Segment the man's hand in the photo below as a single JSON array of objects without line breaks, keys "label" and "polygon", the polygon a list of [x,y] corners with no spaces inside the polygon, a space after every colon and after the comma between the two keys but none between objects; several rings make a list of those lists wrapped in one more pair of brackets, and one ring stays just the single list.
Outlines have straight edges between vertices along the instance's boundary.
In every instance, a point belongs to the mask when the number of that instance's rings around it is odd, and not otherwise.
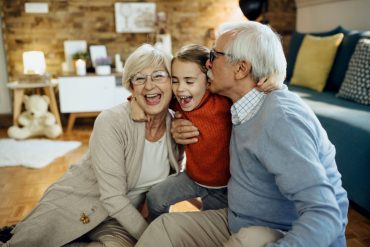
[{"label": "man's hand", "polygon": [[178,112],[176,112],[175,115],[175,119],[172,120],[171,132],[174,139],[176,143],[185,145],[188,144],[192,144],[197,142],[198,140],[197,136],[199,136],[199,132],[198,128],[193,125],[189,120],[181,119],[182,115]]}]

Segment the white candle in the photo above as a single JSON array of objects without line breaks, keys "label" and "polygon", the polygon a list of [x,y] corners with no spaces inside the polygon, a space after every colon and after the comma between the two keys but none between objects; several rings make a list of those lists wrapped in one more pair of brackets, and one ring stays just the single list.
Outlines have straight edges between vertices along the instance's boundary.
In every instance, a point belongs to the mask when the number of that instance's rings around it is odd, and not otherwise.
[{"label": "white candle", "polygon": [[122,62],[119,54],[115,54],[115,68],[116,72],[120,73],[123,72],[123,64]]},{"label": "white candle", "polygon": [[77,75],[83,76],[81,75],[86,75],[86,62],[84,60],[80,59],[79,58],[76,62],[76,71]]},{"label": "white candle", "polygon": [[115,54],[115,63],[116,65],[120,63],[121,63],[120,54]]}]

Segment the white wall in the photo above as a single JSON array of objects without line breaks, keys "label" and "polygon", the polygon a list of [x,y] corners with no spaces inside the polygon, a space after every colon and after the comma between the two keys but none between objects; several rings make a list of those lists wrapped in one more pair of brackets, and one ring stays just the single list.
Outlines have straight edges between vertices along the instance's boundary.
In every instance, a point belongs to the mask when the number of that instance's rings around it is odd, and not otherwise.
[{"label": "white wall", "polygon": [[2,18],[0,15],[0,114],[7,114],[11,113],[11,108],[10,93],[7,87],[6,88],[6,84],[8,80],[7,69],[5,57],[4,47],[3,42],[2,31],[1,26],[2,28]]},{"label": "white wall", "polygon": [[333,29],[339,25],[340,25],[347,29],[365,31],[370,29],[370,0],[295,0],[297,5],[297,31],[302,32],[312,32],[327,31]]}]

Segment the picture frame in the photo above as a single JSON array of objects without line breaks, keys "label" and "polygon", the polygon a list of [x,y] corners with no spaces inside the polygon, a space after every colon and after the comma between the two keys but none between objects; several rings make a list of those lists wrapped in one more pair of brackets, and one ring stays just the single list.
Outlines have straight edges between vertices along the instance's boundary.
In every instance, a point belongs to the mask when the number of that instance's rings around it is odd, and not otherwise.
[{"label": "picture frame", "polygon": [[83,53],[87,52],[87,42],[84,40],[67,40],[65,41],[64,42],[64,48],[66,67],[66,72],[72,72],[74,71],[74,67],[72,62],[73,60],[73,56],[74,54],[79,52]]},{"label": "picture frame", "polygon": [[94,68],[96,67],[96,59],[99,58],[105,58],[109,55],[107,55],[107,51],[106,46],[102,45],[91,45],[89,47],[91,62]]},{"label": "picture frame", "polygon": [[155,31],[156,13],[156,3],[115,3],[115,25],[117,33],[150,33]]}]

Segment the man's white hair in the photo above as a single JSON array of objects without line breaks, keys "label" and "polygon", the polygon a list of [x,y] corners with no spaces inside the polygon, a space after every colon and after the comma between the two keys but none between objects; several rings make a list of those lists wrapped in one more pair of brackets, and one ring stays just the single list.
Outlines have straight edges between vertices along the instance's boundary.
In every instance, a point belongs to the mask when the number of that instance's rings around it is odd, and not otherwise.
[{"label": "man's white hair", "polygon": [[230,63],[244,60],[250,62],[252,67],[252,79],[257,82],[264,77],[275,75],[278,82],[282,84],[286,75],[286,68],[287,64],[279,35],[268,26],[254,21],[246,21],[248,22],[231,23],[223,24],[219,30],[220,35],[227,33],[231,33],[232,37],[225,46],[223,52],[230,54],[227,58]]},{"label": "man's white hair", "polygon": [[216,37],[217,38],[224,33],[231,30],[239,27],[244,25],[245,23],[246,22],[242,22],[238,21],[239,22],[225,22],[223,23],[217,28]]}]

